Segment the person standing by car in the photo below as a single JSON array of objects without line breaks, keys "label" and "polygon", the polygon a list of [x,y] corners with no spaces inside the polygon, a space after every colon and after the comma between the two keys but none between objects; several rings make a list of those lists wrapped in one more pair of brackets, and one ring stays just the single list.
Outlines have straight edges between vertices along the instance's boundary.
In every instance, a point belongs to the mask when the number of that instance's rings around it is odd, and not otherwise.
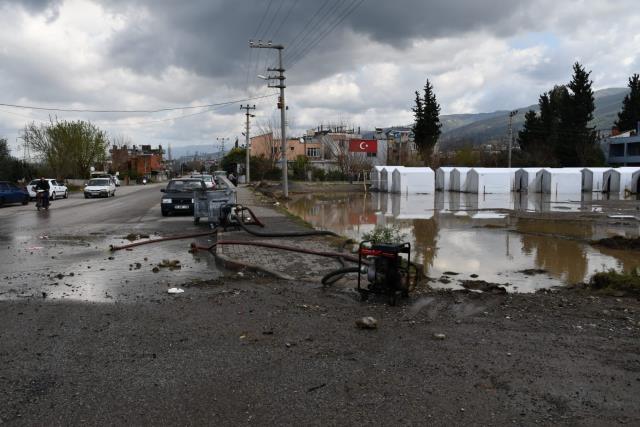
[{"label": "person standing by car", "polygon": [[49,197],[50,185],[48,181],[42,176],[35,186],[36,196],[41,198],[40,202],[41,206],[45,207],[49,207]]},{"label": "person standing by car", "polygon": [[237,181],[235,175],[231,172],[228,177],[231,182],[236,186],[237,186]]}]

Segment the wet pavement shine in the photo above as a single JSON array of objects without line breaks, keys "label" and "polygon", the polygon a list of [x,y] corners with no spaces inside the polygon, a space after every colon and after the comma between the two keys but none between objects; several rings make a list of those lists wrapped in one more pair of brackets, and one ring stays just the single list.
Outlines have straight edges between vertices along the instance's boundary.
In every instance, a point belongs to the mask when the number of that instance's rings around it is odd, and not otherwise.
[{"label": "wet pavement shine", "polygon": [[403,195],[384,193],[372,193],[308,194],[297,197],[288,204],[288,209],[317,228],[330,230],[357,240],[377,226],[396,224],[412,246],[412,256],[425,267],[425,274],[434,279],[432,287],[458,288],[458,280],[474,279],[497,283],[508,284],[507,289],[512,292],[532,292],[538,289],[586,281],[595,272],[610,269],[629,271],[640,266],[640,258],[636,252],[614,250],[592,246],[590,241],[616,235],[636,238],[640,233],[640,213],[635,209],[640,205],[638,201],[605,200],[599,195],[570,194],[551,197],[539,194],[476,195],[446,192],[433,195]]},{"label": "wet pavement shine", "polygon": [[[131,242],[124,237],[131,233],[154,238],[174,234],[207,231],[203,226],[194,226],[191,216],[162,217],[160,213],[161,184],[143,186],[119,187],[114,198],[102,199],[84,199],[81,194],[71,194],[69,199],[55,200],[48,211],[37,211],[33,202],[26,206],[8,206],[0,210],[0,300],[39,298],[102,302],[137,300],[166,294],[167,288],[200,280],[211,280],[220,276],[213,255],[206,252],[188,253],[189,245],[193,239],[171,241],[137,247],[133,250],[110,251],[110,245],[122,245]],[[157,268],[164,259],[180,261],[180,269]],[[203,245],[211,242],[205,237],[200,240]]]}]

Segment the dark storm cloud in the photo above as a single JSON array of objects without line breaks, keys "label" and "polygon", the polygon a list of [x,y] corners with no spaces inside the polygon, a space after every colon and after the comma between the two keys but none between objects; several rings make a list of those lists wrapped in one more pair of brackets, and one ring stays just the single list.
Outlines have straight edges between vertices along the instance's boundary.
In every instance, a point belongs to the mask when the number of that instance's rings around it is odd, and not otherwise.
[{"label": "dark storm cloud", "polygon": [[[205,76],[225,78],[225,82],[234,86],[244,81],[249,55],[255,60],[262,57],[261,65],[266,66],[266,58],[275,58],[275,52],[249,52],[248,40],[252,38],[273,39],[286,45],[285,55],[292,59],[305,53],[304,46],[308,47],[333,24],[345,18],[332,32],[339,33],[350,30],[396,48],[406,46],[411,40],[454,35],[480,29],[495,33],[504,33],[528,21],[527,14],[521,10],[522,1],[487,0],[480,2],[461,0],[438,1],[406,0],[393,2],[386,0],[365,0],[349,17],[344,15],[355,2],[349,0],[275,0],[253,1],[222,0],[214,1],[191,1],[187,5],[167,0],[139,0],[135,1],[104,1],[102,6],[114,13],[123,13],[131,19],[112,41],[110,56],[116,63],[143,73],[155,74],[172,65],[184,68]],[[338,37],[327,37],[312,50],[313,54],[335,51],[348,56],[349,51],[362,50],[364,46],[348,46]],[[305,71],[317,78],[328,74],[317,69]],[[141,8],[146,12],[137,15],[125,12]],[[336,72],[335,64],[326,71]]]},{"label": "dark storm cloud", "polygon": [[18,6],[32,14],[42,14],[45,16],[48,23],[54,22],[59,17],[59,7],[63,0],[5,0],[0,3],[0,11],[3,6]]}]

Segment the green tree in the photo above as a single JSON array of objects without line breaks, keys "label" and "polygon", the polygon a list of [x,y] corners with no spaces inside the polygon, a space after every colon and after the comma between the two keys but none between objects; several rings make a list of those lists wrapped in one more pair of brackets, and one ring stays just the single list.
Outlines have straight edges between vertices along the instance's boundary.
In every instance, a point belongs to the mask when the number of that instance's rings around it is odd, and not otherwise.
[{"label": "green tree", "polygon": [[618,114],[618,119],[615,123],[615,126],[621,131],[626,131],[636,129],[640,120],[640,75],[634,74],[629,80],[628,86],[630,89],[630,93],[626,95],[623,101],[622,109]]},{"label": "green tree", "polygon": [[12,156],[6,138],[0,138],[0,180],[5,180],[15,182],[23,179],[28,180],[35,176],[35,171],[33,167],[27,163]]},{"label": "green tree", "polygon": [[413,130],[415,143],[425,164],[428,165],[431,161],[431,155],[441,133],[441,124],[439,119],[440,107],[438,103],[432,86],[429,80],[427,80],[423,90],[423,98],[417,90],[415,93],[415,105],[412,109],[414,116],[414,123]]},{"label": "green tree", "polygon": [[231,150],[222,158],[221,165],[222,169],[229,173],[237,174],[236,165],[239,164],[244,165],[246,161],[246,149],[237,147]]},{"label": "green tree", "polygon": [[561,142],[557,144],[557,155],[561,166],[591,166],[604,164],[604,155],[597,142],[597,136],[594,128],[588,125],[593,119],[593,113],[595,109],[595,104],[590,73],[586,71],[582,65],[576,62],[573,67],[574,73],[570,82],[567,86],[569,92],[562,102],[560,110],[560,121],[558,135]]},{"label": "green tree", "polygon": [[89,168],[94,164],[104,162],[106,158],[106,153],[109,143],[106,133],[90,122],[80,121],[75,122],[51,120],[49,124],[37,125],[33,122],[25,126],[23,133],[23,139],[34,152],[41,157],[45,164],[53,171],[57,178],[87,178],[89,174]]}]

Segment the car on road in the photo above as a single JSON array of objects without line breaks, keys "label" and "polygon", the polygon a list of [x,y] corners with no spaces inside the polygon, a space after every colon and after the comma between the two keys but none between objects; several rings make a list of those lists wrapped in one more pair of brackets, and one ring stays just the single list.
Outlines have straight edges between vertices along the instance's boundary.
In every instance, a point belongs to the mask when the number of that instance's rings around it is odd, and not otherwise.
[{"label": "car on road", "polygon": [[204,183],[208,190],[215,190],[216,188],[216,184],[213,175],[199,174],[193,174],[192,173],[191,178],[195,178],[200,179],[205,182]]},{"label": "car on road", "polygon": [[116,187],[112,179],[108,178],[92,178],[87,183],[84,188],[84,198],[97,197],[107,197],[115,196]]},{"label": "car on road", "polygon": [[[49,183],[50,188],[49,193],[50,200],[54,200],[58,198],[68,198],[68,188],[65,184],[60,182],[55,179],[46,179]],[[30,182],[27,186],[28,193],[31,199],[36,199],[36,194],[35,187],[39,180],[40,179],[35,179]]]},{"label": "car on road", "polygon": [[180,178],[170,180],[165,188],[161,189],[163,193],[161,200],[161,212],[162,216],[168,216],[169,214],[180,213],[189,214],[193,215],[194,209],[194,191],[199,190],[207,191],[207,188],[204,181],[198,178]]},{"label": "car on road", "polygon": [[7,204],[16,203],[20,203],[24,205],[28,204],[30,198],[29,193],[26,189],[20,187],[13,183],[6,181],[0,181],[0,207],[1,207]]}]

